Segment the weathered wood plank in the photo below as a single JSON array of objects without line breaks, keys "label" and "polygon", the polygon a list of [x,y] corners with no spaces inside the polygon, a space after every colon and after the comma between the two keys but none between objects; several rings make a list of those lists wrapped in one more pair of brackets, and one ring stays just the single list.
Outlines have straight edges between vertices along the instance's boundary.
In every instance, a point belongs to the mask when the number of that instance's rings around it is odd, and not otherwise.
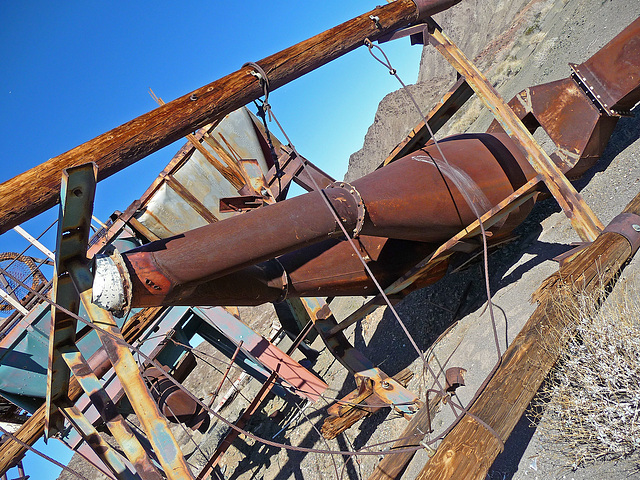
[{"label": "weathered wood plank", "polygon": [[[342,399],[328,408],[328,412],[330,416],[326,418],[321,428],[322,435],[327,439],[332,439],[346,430],[360,420],[388,405],[369,389],[362,393],[355,389]],[[396,373],[392,378],[405,387],[414,375],[408,368]]]}]

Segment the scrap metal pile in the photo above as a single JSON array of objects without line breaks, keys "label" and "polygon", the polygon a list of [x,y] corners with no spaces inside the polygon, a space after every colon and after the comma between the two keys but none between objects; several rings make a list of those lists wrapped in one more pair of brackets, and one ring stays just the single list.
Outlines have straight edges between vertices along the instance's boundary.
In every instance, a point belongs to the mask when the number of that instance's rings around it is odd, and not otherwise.
[{"label": "scrap metal pile", "polygon": [[[638,216],[630,211],[607,231],[571,184],[597,162],[617,122],[640,101],[640,18],[583,64],[573,65],[570,78],[528,88],[506,103],[429,16],[458,3],[454,0],[398,0],[234,73],[111,131],[0,185],[0,232],[5,232],[60,201],[55,254],[31,238],[56,268],[47,282],[29,256],[30,273],[20,279],[9,266],[0,263],[3,300],[13,311],[1,325],[0,395],[18,407],[0,413],[4,421],[22,425],[0,444],[0,470],[6,473],[38,438],[60,436],[115,478],[208,478],[238,432],[270,445],[287,447],[246,432],[244,426],[269,392],[317,401],[328,385],[291,356],[297,347],[313,358],[303,341],[315,329],[328,349],[356,379],[357,389],[329,409],[322,434],[333,438],[382,405],[388,405],[410,420],[409,429],[430,426],[430,408],[464,381],[461,370],[449,371],[434,399],[421,398],[406,388],[407,371],[390,377],[350,344],[343,332],[382,304],[392,305],[411,292],[442,279],[453,256],[472,255],[508,241],[539,199],[553,195],[584,242],[594,242],[603,231],[637,242],[628,225]],[[451,89],[374,172],[350,183],[336,181],[281,141],[243,105],[361,45],[403,37],[434,45],[461,75]],[[265,385],[199,473],[192,471],[166,421],[205,431],[212,422],[229,421],[181,386],[196,364],[187,343],[197,334]],[[90,235],[94,194],[100,180],[183,136],[189,140],[137,202],[115,215],[94,235]],[[487,132],[451,136],[434,141],[434,134],[475,92],[496,118]],[[286,352],[233,316],[233,307],[258,305],[274,302],[282,327],[294,343]],[[398,476],[413,452],[423,447],[418,443],[396,445],[401,456],[385,457],[384,479]],[[340,296],[367,296],[369,300],[339,323],[332,313],[330,300]],[[504,443],[511,431],[473,413],[469,404],[464,412],[485,427],[484,433]],[[550,156],[539,147],[531,133],[542,127],[556,146]],[[121,412],[126,404],[135,412],[142,432],[133,430]],[[97,431],[105,426],[121,447],[118,453]],[[292,181],[309,193],[286,199]]]}]

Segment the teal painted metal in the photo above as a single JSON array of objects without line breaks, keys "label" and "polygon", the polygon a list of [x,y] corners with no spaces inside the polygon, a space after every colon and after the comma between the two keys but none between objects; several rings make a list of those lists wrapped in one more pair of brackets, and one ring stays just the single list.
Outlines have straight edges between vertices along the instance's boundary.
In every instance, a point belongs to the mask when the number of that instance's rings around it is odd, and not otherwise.
[{"label": "teal painted metal", "polygon": [[93,404],[119,445],[142,479],[147,480],[161,480],[162,476],[153,465],[144,448],[131,430],[123,417],[118,412],[115,406],[88,364],[79,351],[72,349],[61,354],[63,358],[83,389],[90,398]]},{"label": "teal painted metal", "polygon": [[[86,254],[89,238],[97,178],[97,167],[93,162],[64,170],[62,176],[56,252],[52,296],[54,303],[75,314],[79,311],[80,300],[68,272],[68,261],[80,258],[86,259]],[[57,411],[57,406],[65,406],[69,404],[68,394],[70,371],[60,354],[60,348],[75,346],[76,340],[77,320],[71,315],[54,306],[51,331],[49,336],[48,367],[45,420],[45,437],[49,437],[64,428],[64,419],[61,413]]]},{"label": "teal painted metal", "polygon": [[104,463],[113,473],[119,480],[140,480],[139,476],[133,473],[128,469],[120,455],[104,440],[93,426],[75,406],[69,407],[61,407],[60,411],[74,427],[74,428],[80,432],[85,440]]}]

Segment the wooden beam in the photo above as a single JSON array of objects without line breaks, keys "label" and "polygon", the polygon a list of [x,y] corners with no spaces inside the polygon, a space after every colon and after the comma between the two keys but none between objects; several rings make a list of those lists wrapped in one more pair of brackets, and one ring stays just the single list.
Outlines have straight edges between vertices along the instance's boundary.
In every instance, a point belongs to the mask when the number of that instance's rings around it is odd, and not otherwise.
[{"label": "wooden beam", "polygon": [[[434,134],[442,128],[446,123],[466,102],[473,95],[473,89],[469,86],[464,77],[460,77],[451,88],[426,116],[428,124]],[[397,145],[383,162],[380,167],[385,166],[394,161],[407,155],[425,144],[432,137],[423,119],[409,133],[406,138]]]},{"label": "wooden beam", "polygon": [[[321,428],[321,432],[324,438],[329,439],[333,439],[360,420],[388,405],[370,389],[360,392],[360,389],[355,389],[347,395],[328,408],[328,413],[331,415],[325,419]],[[391,377],[405,388],[413,376],[413,372],[406,368]]]},{"label": "wooden beam", "polygon": [[[247,66],[124,124],[17,176],[0,184],[0,234],[57,204],[62,169],[93,161],[99,168],[99,180],[106,178],[205,125],[217,120],[263,95],[263,91],[258,80],[251,73],[255,69]],[[366,38],[375,41],[381,36],[419,20],[416,5],[412,0],[398,0],[366,13],[262,60],[258,62],[269,77],[271,91],[361,46]],[[430,6],[433,10],[422,14],[433,14],[450,6],[452,1],[434,0]]]},{"label": "wooden beam", "polygon": [[[495,458],[556,361],[564,344],[562,339],[546,332],[570,331],[576,327],[569,321],[579,316],[566,314],[577,307],[571,301],[575,295],[597,295],[605,285],[615,279],[622,267],[634,253],[629,241],[621,234],[613,232],[604,232],[592,244],[562,266],[559,271],[545,280],[533,297],[540,304],[504,354],[501,365],[476,401],[468,410],[475,417],[480,419],[494,430],[500,440],[471,416],[465,415],[439,446],[437,451],[419,474],[418,479],[484,479]],[[625,208],[624,213],[640,215],[640,193]]]},{"label": "wooden beam", "polygon": [[431,26],[435,26],[430,36],[430,42],[465,79],[478,96],[489,109],[508,135],[518,143],[524,151],[530,164],[543,178],[544,182],[571,222],[574,229],[583,241],[593,241],[604,227],[590,208],[557,166],[538,144],[532,135],[522,122],[481,72],[477,68],[441,30],[432,21]]}]

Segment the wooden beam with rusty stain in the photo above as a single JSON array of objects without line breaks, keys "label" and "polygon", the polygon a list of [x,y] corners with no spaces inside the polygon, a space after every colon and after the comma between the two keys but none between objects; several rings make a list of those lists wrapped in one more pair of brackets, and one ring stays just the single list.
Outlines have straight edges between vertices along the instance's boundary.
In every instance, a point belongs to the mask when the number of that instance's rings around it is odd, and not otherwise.
[{"label": "wooden beam with rusty stain", "polygon": [[[331,415],[325,419],[321,428],[321,432],[324,438],[329,439],[333,439],[353,425],[358,421],[387,406],[370,388],[366,388],[361,393],[359,388],[354,390],[328,408],[328,413]],[[406,368],[391,377],[405,388],[413,376],[413,372]]]},{"label": "wooden beam with rusty stain", "polygon": [[[460,109],[473,94],[473,89],[469,86],[464,77],[460,77],[447,93],[443,97],[431,110],[426,116],[428,124],[434,134]],[[414,151],[420,146],[424,145],[431,137],[429,130],[423,118],[409,133],[392,151],[383,162],[380,167],[385,166],[394,161]]]},{"label": "wooden beam with rusty stain", "polygon": [[478,96],[490,110],[508,135],[517,141],[526,154],[528,160],[532,166],[543,178],[544,182],[571,222],[573,227],[583,241],[593,241],[604,227],[597,217],[560,169],[542,149],[522,122],[481,72],[477,68],[441,30],[435,23],[430,21],[430,42],[465,79]]}]

